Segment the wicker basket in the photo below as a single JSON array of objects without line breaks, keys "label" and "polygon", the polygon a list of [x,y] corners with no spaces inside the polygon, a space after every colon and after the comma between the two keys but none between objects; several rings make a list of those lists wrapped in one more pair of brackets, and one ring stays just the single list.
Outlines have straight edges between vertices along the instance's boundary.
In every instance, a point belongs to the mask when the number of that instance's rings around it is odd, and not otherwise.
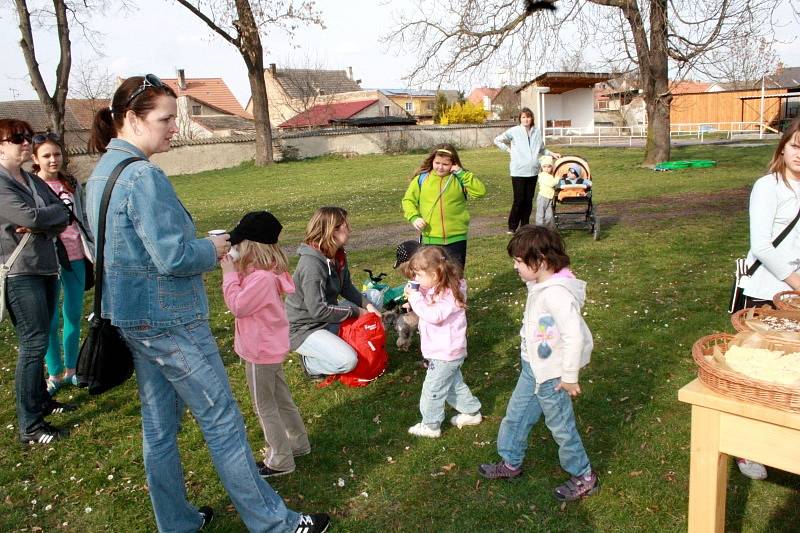
[{"label": "wicker basket", "polygon": [[788,310],[800,312],[800,291],[783,291],[774,295],[773,302],[776,308],[780,310]]},{"label": "wicker basket", "polygon": [[720,394],[742,400],[756,403],[785,411],[800,412],[800,387],[790,387],[753,379],[741,374],[722,368],[713,361],[706,360],[706,356],[711,356],[715,346],[719,346],[723,352],[727,351],[729,342],[733,339],[733,335],[718,333],[702,337],[695,342],[692,348],[692,356],[698,367],[698,377],[707,387]]},{"label": "wicker basket", "polygon": [[[800,311],[790,310],[776,310],[765,306],[756,308],[745,308],[731,315],[731,323],[736,331],[745,331],[752,328],[748,327],[746,320],[760,320],[764,317],[769,316],[792,319],[800,322]],[[747,315],[752,311],[752,317]]]}]

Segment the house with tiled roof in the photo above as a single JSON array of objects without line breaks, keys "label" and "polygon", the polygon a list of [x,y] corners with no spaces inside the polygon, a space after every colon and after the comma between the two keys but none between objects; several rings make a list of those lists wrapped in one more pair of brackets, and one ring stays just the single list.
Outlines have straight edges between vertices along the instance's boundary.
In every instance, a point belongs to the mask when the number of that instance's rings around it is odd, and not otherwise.
[{"label": "house with tiled roof", "polygon": [[[395,118],[384,115],[384,110],[380,100],[376,98],[370,99],[318,104],[284,122],[278,126],[282,129],[293,129],[322,128],[340,125],[358,124],[360,121],[376,125],[376,119]],[[407,114],[405,119],[409,120]]]},{"label": "house with tiled roof", "polygon": [[[67,147],[84,148],[88,141],[94,115],[98,110],[109,105],[108,100],[90,99],[67,99],[65,107],[65,120],[64,142]],[[52,130],[51,122],[44,105],[38,100],[14,100],[10,101],[0,102],[0,117],[23,120],[29,123],[35,132],[46,132]]]},{"label": "house with tiled roof", "polygon": [[[353,78],[352,67],[346,70],[278,68],[275,63],[271,63],[264,73],[268,101],[270,120],[272,127],[277,127],[296,115],[304,112],[318,105],[325,105],[342,100],[336,96],[345,93],[356,93],[362,91],[360,81]],[[247,106],[247,111],[252,113],[252,97]]]},{"label": "house with tiled roof", "polygon": [[178,115],[177,120],[180,138],[188,139],[226,136],[251,133],[256,131],[252,115],[243,108],[222,78],[186,78],[184,69],[178,69],[178,77],[161,80],[175,91],[178,98]]}]

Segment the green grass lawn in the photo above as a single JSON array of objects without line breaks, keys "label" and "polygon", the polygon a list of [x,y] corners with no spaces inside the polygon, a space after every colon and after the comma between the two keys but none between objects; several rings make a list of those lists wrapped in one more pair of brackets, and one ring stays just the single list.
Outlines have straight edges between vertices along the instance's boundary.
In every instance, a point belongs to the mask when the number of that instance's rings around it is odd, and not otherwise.
[{"label": "green grass lawn", "polygon": [[[423,376],[416,341],[410,353],[397,353],[389,336],[390,365],[385,375],[365,389],[349,389],[336,385],[320,390],[304,379],[293,353],[285,366],[293,393],[307,424],[314,452],[298,460],[298,471],[271,483],[294,509],[332,513],[335,531],[684,531],[686,527],[689,451],[689,407],[677,401],[677,390],[696,376],[689,349],[698,336],[732,328],[725,313],[733,258],[747,251],[747,212],[735,212],[607,225],[599,242],[586,233],[569,233],[566,237],[575,272],[589,283],[585,317],[596,339],[592,362],[580,375],[584,393],[576,402],[578,424],[594,467],[600,472],[603,488],[597,496],[562,508],[551,496],[552,489],[566,478],[558,466],[557,449],[542,423],[534,429],[521,480],[491,483],[477,476],[476,465],[496,459],[496,433],[519,371],[518,334],[526,294],[505,252],[506,235],[471,239],[468,258],[470,354],[464,367],[465,380],[483,403],[484,424],[461,430],[445,426],[441,439],[432,440],[412,438],[405,430],[419,419],[417,404]],[[151,531],[155,528],[142,466],[138,402],[134,381],[96,399],[71,388],[60,393],[59,399],[80,403],[78,412],[53,417],[54,423],[71,427],[73,436],[57,446],[26,449],[18,447],[13,388],[16,338],[6,322],[0,328],[0,416],[4,422],[0,464],[0,531]],[[268,208],[285,224],[284,242],[298,242],[306,221],[317,205],[342,205],[351,212],[356,231],[377,230],[381,225],[402,223],[398,202],[420,155],[320,159],[276,165],[264,171],[250,166],[175,178],[175,185],[201,230],[232,226],[246,210]],[[674,159],[711,158],[721,163],[714,169],[659,173],[637,168],[641,150],[576,148],[592,165],[598,209],[612,202],[739,189],[761,175],[772,148],[695,147],[674,149]],[[732,469],[728,493],[727,531],[796,531],[800,515],[800,477],[772,470],[766,482],[749,482]],[[218,515],[209,531],[245,530],[215,474],[197,424],[187,415],[180,443],[191,501],[214,507]],[[256,450],[264,443],[251,407],[241,364],[232,350],[233,323],[221,299],[218,270],[207,276],[212,325]],[[472,205],[474,215],[504,215],[510,200],[506,155],[488,149],[463,152],[463,163],[487,181],[489,197]],[[351,266],[358,279],[362,268],[391,269],[395,242],[351,253]]]}]

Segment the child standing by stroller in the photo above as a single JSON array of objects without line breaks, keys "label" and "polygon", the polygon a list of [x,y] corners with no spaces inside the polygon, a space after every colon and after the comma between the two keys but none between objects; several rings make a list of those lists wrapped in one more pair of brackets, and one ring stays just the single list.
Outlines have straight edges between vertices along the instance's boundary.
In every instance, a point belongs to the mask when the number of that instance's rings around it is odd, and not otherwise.
[{"label": "child standing by stroller", "polygon": [[421,233],[421,243],[441,246],[447,250],[463,269],[466,261],[467,237],[470,216],[466,206],[467,198],[480,198],[486,194],[486,189],[483,183],[470,172],[463,169],[456,149],[451,144],[440,144],[435,147],[418,168],[402,200],[402,206],[405,218]]},{"label": "child standing by stroller", "polygon": [[519,477],[531,430],[542,415],[559,447],[559,456],[562,468],[572,476],[569,480],[555,488],[554,495],[559,501],[573,501],[597,492],[600,486],[597,474],[593,471],[576,426],[571,398],[582,393],[578,380],[579,370],[588,364],[593,346],[592,336],[580,312],[585,299],[585,282],[576,279],[568,267],[570,262],[559,234],[544,226],[526,226],[519,229],[506,247],[516,270],[529,289],[521,333],[521,373],[500,426],[497,445],[501,460],[496,463],[479,465],[479,474],[490,479]]},{"label": "child standing by stroller", "polygon": [[406,288],[405,293],[411,308],[419,317],[420,346],[423,356],[428,362],[427,370],[420,398],[420,410],[423,420],[408,429],[411,435],[433,438],[438,438],[441,434],[440,426],[445,417],[444,408],[446,401],[459,412],[451,418],[451,423],[458,428],[478,424],[483,420],[480,412],[481,404],[464,382],[461,369],[467,355],[466,322],[466,286],[460,266],[449,258],[440,247],[426,246],[419,249],[403,267],[403,273],[412,281]]},{"label": "child standing by stroller", "polygon": [[536,203],[535,224],[542,225],[553,226],[553,214],[552,205],[555,194],[555,187],[560,180],[553,175],[554,161],[552,156],[547,155],[540,157],[539,161],[541,170],[538,176],[538,180],[539,188]]},{"label": "child standing by stroller", "polygon": [[282,366],[289,350],[289,326],[281,296],[294,292],[294,283],[288,271],[288,259],[277,243],[282,226],[270,212],[263,211],[247,213],[230,234],[231,252],[220,261],[223,274],[223,292],[225,303],[235,318],[234,350],[245,362],[246,377],[253,404],[269,449],[269,455],[264,462],[258,462],[259,472],[263,478],[288,474],[295,470],[294,456],[307,455],[311,450],[305,426],[287,385]]}]

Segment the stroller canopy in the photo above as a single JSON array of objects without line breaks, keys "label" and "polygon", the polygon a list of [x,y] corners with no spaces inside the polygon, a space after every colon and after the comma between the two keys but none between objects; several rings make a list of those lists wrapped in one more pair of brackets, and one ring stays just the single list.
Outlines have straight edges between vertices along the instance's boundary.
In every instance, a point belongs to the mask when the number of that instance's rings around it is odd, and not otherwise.
[{"label": "stroller canopy", "polygon": [[554,171],[553,176],[560,177],[567,173],[567,172],[571,166],[576,165],[582,169],[579,177],[592,180],[591,172],[588,163],[582,158],[575,156],[564,156],[555,161],[554,166]]}]

